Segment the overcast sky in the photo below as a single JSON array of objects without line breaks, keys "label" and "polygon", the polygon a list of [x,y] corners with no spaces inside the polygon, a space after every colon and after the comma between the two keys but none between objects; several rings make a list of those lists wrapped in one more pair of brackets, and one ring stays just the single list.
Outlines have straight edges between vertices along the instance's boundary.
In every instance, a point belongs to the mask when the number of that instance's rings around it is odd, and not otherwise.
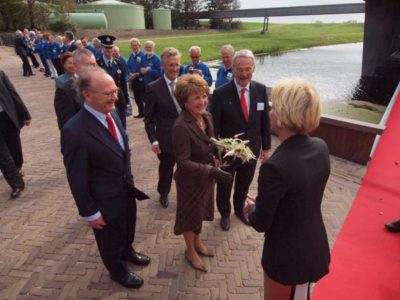
[{"label": "overcast sky", "polygon": [[[296,6],[317,5],[332,4],[355,3],[364,3],[364,0],[241,0],[241,9],[260,8],[279,7]],[[291,17],[276,17],[270,18],[270,22],[306,22],[308,23],[317,21],[317,20],[325,22],[342,22],[352,20],[359,22],[364,22],[364,14],[344,14],[340,15],[299,16]],[[243,21],[257,22],[262,21],[262,18],[250,18],[246,19],[243,19]]]}]

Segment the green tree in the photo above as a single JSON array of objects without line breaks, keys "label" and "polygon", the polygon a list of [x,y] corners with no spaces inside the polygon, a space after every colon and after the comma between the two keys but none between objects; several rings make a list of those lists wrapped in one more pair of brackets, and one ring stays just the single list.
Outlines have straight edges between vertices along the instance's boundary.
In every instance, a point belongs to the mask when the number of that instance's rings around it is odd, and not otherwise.
[{"label": "green tree", "polygon": [[[240,1],[238,0],[208,0],[207,3],[207,9],[210,10],[230,10],[239,9],[240,7]],[[231,18],[226,20],[224,19],[211,19],[210,22],[210,27],[215,29],[230,28],[233,20]]]},{"label": "green tree", "polygon": [[29,26],[29,15],[27,7],[24,3],[18,0],[9,0],[7,1],[0,1],[0,29],[6,31],[10,31]]}]

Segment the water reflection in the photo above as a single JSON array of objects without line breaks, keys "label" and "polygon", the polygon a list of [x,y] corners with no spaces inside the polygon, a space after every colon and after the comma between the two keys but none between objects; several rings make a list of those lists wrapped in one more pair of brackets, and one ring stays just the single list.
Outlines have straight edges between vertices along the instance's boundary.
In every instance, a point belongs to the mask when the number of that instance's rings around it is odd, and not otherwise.
[{"label": "water reflection", "polygon": [[289,52],[279,55],[269,55],[257,56],[256,67],[256,71],[253,78],[269,86],[273,86],[277,81],[287,78],[299,77],[307,80],[313,83],[320,93],[323,101],[341,101],[351,99],[361,74],[362,56],[363,43],[354,43],[329,46],[316,47]]}]

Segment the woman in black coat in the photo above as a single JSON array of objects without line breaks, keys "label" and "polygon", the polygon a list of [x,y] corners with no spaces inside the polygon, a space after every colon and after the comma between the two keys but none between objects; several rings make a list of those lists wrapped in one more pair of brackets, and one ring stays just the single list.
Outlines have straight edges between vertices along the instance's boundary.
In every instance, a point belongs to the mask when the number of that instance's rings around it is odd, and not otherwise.
[{"label": "woman in black coat", "polygon": [[[320,102],[319,95],[311,84],[302,80],[289,80],[277,84],[272,90],[272,107],[270,111],[271,129],[278,137],[281,143],[270,158],[261,166],[258,181],[258,198],[248,197],[244,211],[248,217],[251,225],[259,232],[264,232],[266,236],[261,263],[264,270],[264,293],[265,299],[278,300],[300,299],[310,299],[310,285],[316,282],[329,272],[330,255],[327,236],[321,213],[321,203],[324,191],[330,172],[329,152],[326,143],[318,138],[311,137],[307,134],[319,126],[320,114]],[[303,294],[302,298],[297,298],[299,293]]]}]

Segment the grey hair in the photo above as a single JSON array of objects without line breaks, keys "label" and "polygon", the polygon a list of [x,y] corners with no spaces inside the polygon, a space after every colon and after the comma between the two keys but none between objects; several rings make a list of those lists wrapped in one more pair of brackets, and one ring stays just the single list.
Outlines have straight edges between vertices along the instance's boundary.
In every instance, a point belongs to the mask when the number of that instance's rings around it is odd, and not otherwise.
[{"label": "grey hair", "polygon": [[18,30],[14,33],[18,36],[21,36],[22,35],[22,31],[20,30]]},{"label": "grey hair", "polygon": [[83,49],[76,49],[73,53],[73,61],[75,64],[79,64],[81,59],[82,55],[85,55],[90,57],[94,57],[94,54],[89,50],[85,48],[81,48]]},{"label": "grey hair", "polygon": [[97,65],[96,67],[84,67],[82,72],[79,77],[75,82],[75,88],[77,92],[77,94],[83,97],[82,93],[87,90],[90,90],[92,85],[92,81],[91,79],[94,73],[99,73],[107,75],[106,71]]},{"label": "grey hair", "polygon": [[151,44],[153,48],[155,47],[155,43],[153,41],[149,40],[147,41],[146,41],[144,45],[147,46],[145,45]]},{"label": "grey hair", "polygon": [[198,46],[191,46],[189,49],[189,53],[190,55],[192,51],[198,51],[200,55],[201,53],[201,48]]},{"label": "grey hair", "polygon": [[141,45],[140,40],[137,38],[133,38],[130,40],[130,44],[131,46],[133,42],[137,42],[139,46]]},{"label": "grey hair", "polygon": [[234,53],[234,49],[232,45],[228,44],[227,44],[223,46],[220,51],[221,54],[229,52],[230,53],[233,55]]},{"label": "grey hair", "polygon": [[101,41],[97,38],[93,38],[92,41],[93,46],[100,45],[101,45]]},{"label": "grey hair", "polygon": [[254,67],[255,65],[255,57],[252,51],[248,49],[243,49],[238,51],[234,54],[233,61],[233,66],[234,68],[237,60],[237,59],[242,58],[250,58],[252,61]]}]

